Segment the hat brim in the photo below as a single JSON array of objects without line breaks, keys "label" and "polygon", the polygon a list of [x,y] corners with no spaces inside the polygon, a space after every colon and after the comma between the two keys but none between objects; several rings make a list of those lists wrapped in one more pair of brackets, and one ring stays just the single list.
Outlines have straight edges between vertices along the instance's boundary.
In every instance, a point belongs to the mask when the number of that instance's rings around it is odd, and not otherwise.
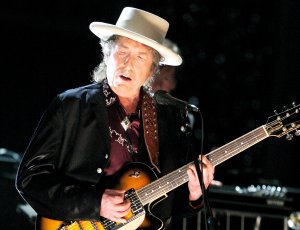
[{"label": "hat brim", "polygon": [[182,62],[182,58],[176,53],[169,48],[155,41],[137,33],[125,29],[112,24],[105,23],[99,22],[94,22],[90,24],[90,30],[97,36],[102,39],[108,38],[109,37],[113,35],[119,35],[124,36],[139,42],[153,48],[154,49],[160,53],[163,58],[163,60],[159,63],[162,64],[176,66],[180,66]]}]

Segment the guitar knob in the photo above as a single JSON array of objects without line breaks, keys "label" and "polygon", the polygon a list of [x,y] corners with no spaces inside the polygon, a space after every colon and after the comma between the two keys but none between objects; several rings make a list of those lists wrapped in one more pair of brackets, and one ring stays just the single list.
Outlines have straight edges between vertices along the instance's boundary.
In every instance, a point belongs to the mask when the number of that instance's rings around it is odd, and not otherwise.
[{"label": "guitar knob", "polygon": [[291,140],[293,139],[293,135],[289,133],[289,134],[286,135],[286,139],[290,141]]},{"label": "guitar knob", "polygon": [[295,133],[296,136],[300,136],[300,130],[296,130]]}]

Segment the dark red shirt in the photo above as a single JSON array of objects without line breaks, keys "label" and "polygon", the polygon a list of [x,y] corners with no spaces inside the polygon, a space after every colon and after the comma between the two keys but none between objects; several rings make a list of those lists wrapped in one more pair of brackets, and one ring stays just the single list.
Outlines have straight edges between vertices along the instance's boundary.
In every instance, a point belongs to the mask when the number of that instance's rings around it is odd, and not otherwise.
[{"label": "dark red shirt", "polygon": [[[109,128],[111,140],[111,146],[110,155],[107,166],[104,170],[106,176],[112,175],[123,167],[124,165],[133,161],[134,157],[133,155],[137,153],[138,149],[139,128],[140,124],[139,108],[137,108],[136,112],[131,114],[126,114],[125,110],[120,103],[117,96],[111,89],[105,79],[103,86],[103,91],[106,98],[106,104],[108,113],[109,123]],[[126,116],[129,121],[130,121],[125,132],[125,130],[121,123],[122,121],[126,120]]]}]

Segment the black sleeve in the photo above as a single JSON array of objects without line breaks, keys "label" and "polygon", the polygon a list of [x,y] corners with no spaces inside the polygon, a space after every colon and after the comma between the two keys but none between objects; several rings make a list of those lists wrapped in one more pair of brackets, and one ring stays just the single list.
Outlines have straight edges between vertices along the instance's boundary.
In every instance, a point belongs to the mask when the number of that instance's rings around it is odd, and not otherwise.
[{"label": "black sleeve", "polygon": [[57,96],[43,115],[25,152],[21,163],[19,167],[16,179],[16,187],[21,195],[33,208],[39,215],[53,219],[63,220],[74,219],[97,219],[99,215],[99,210],[102,191],[98,189],[96,185],[86,184],[63,173],[63,162],[59,162],[60,155],[62,150],[62,142],[69,138],[67,135],[71,135],[72,131],[66,132],[66,117],[64,117],[64,109],[61,99]]}]

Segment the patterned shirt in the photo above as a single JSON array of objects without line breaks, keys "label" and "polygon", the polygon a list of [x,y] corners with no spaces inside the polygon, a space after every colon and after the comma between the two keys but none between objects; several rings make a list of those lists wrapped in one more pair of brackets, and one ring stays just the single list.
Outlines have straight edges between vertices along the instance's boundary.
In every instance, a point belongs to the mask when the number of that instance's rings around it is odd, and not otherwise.
[{"label": "patterned shirt", "polygon": [[134,155],[137,154],[138,150],[139,128],[140,124],[139,105],[137,108],[136,112],[131,114],[126,114],[125,110],[122,105],[121,105],[117,96],[111,89],[108,84],[106,79],[103,85],[103,91],[106,98],[105,100],[108,113],[109,124],[109,128],[111,141],[111,147],[110,156],[107,167],[104,169],[106,176],[112,175],[119,170],[126,164],[130,162],[134,161]]}]

